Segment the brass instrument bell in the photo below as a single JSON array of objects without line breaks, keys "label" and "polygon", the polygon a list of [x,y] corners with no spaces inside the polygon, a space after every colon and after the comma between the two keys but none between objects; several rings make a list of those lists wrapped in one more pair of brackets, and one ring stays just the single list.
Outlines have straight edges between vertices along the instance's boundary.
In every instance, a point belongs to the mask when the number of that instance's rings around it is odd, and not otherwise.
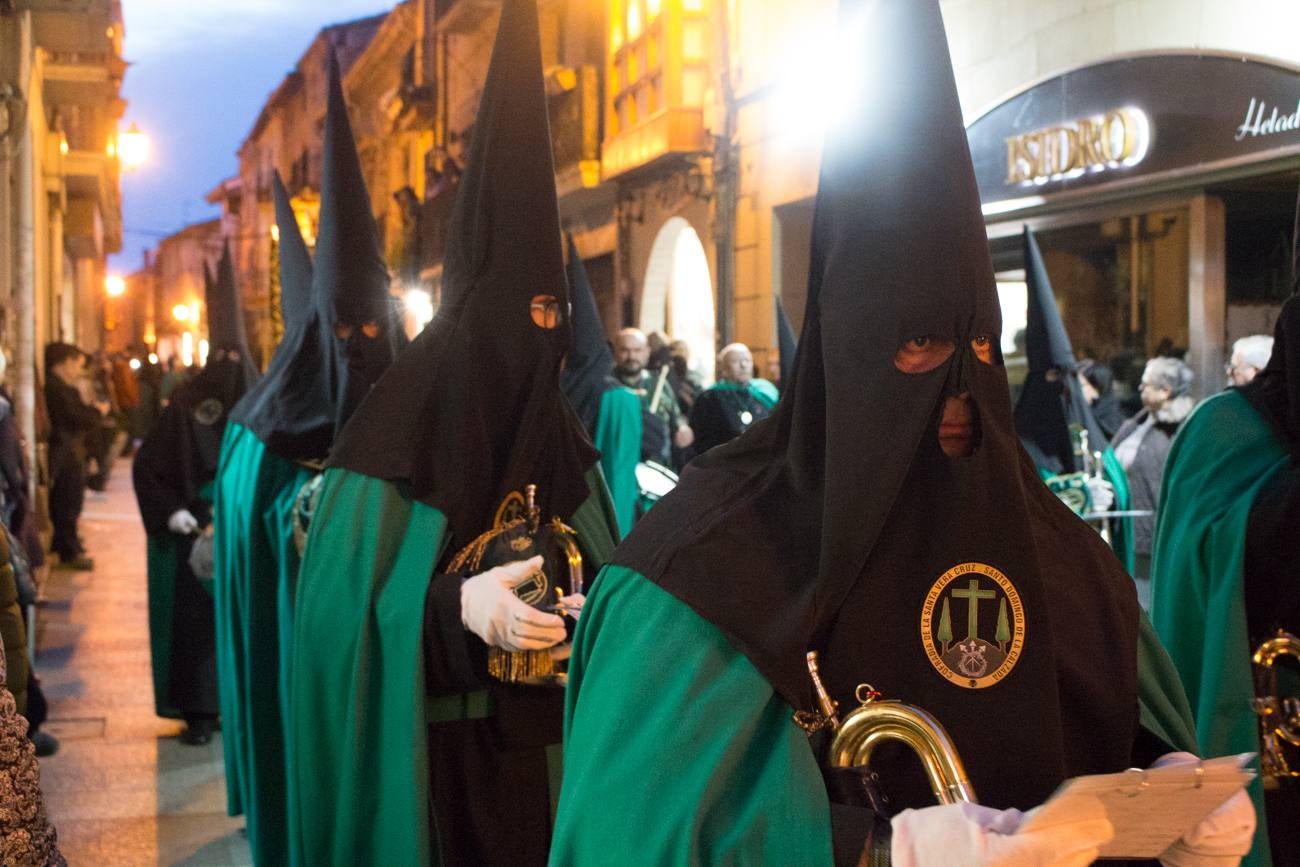
[{"label": "brass instrument bell", "polygon": [[1288,656],[1300,664],[1300,638],[1279,629],[1277,635],[1262,643],[1252,656],[1255,667],[1256,697],[1253,701],[1253,708],[1259,719],[1261,744],[1261,770],[1265,789],[1277,789],[1284,779],[1300,779],[1300,752],[1294,753],[1288,762],[1288,753],[1300,748],[1300,696],[1279,696],[1275,664],[1280,657]]}]

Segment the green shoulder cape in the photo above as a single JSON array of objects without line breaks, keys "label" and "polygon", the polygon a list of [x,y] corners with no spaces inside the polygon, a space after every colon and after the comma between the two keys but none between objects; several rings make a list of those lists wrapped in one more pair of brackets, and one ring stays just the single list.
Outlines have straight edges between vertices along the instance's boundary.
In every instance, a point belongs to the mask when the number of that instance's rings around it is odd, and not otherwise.
[{"label": "green shoulder cape", "polygon": [[[1203,755],[1215,756],[1260,750],[1257,723],[1252,709],[1253,683],[1243,585],[1243,567],[1247,521],[1256,495],[1273,474],[1286,467],[1288,455],[1267,423],[1238,392],[1230,391],[1206,400],[1187,420],[1171,446],[1163,478],[1152,563],[1152,620],[1181,675],[1195,713],[1197,738]],[[1249,786],[1259,819],[1255,844],[1244,865],[1264,865],[1270,863],[1260,780]]]},{"label": "green shoulder cape", "polygon": [[[592,864],[608,865],[832,864],[831,811],[820,768],[804,733],[792,721],[793,710],[717,629],[672,595],[626,567],[610,566],[596,580],[576,633],[566,702],[564,779],[550,862],[555,867]],[[1173,669],[1144,621],[1139,648],[1139,695],[1143,725],[1173,748],[1189,748],[1191,721]]]},{"label": "green shoulder cape", "polygon": [[[430,864],[431,858],[428,743],[426,730],[424,658],[422,648],[426,591],[448,541],[446,519],[439,510],[404,496],[397,485],[338,468],[327,469],[310,529],[297,585],[289,729],[290,771],[298,797],[290,822],[298,864]],[[594,494],[568,522],[577,532],[584,555],[597,565],[605,563],[615,544],[615,522],[598,468],[587,477]]]},{"label": "green shoulder cape", "polygon": [[628,533],[635,522],[640,493],[636,475],[636,466],[640,458],[642,431],[641,405],[639,396],[629,388],[621,386],[607,390],[602,396],[595,433],[595,445],[601,455],[601,465],[616,515],[620,537]]},{"label": "green shoulder cape", "polygon": [[256,864],[283,864],[289,861],[285,806],[287,796],[284,743],[282,647],[279,628],[282,586],[289,571],[296,574],[298,562],[289,521],[297,491],[313,472],[270,452],[252,432],[233,421],[227,427],[215,488],[215,586],[218,668],[230,814],[246,813],[249,840]]}]

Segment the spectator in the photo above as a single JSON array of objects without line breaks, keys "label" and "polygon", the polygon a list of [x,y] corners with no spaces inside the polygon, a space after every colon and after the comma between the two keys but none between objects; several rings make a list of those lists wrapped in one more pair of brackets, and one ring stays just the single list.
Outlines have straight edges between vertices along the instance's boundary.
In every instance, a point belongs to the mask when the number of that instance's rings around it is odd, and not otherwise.
[{"label": "spectator", "polygon": [[90,381],[92,401],[96,405],[106,404],[109,408],[102,416],[98,424],[86,434],[88,458],[88,471],[87,486],[90,490],[101,494],[105,491],[114,458],[118,450],[115,446],[117,433],[119,408],[113,379],[112,362],[103,352],[94,354]]},{"label": "spectator", "polygon": [[740,436],[755,422],[769,416],[777,401],[776,389],[769,381],[753,378],[753,355],[744,343],[732,343],[719,353],[717,367],[719,380],[716,385],[700,394],[690,415],[690,425],[695,434],[695,454],[700,454]]},{"label": "spectator", "polygon": [[1076,369],[1082,392],[1090,406],[1095,420],[1107,438],[1113,439],[1125,421],[1124,414],[1114,387],[1114,374],[1110,367],[1097,361],[1086,360],[1080,363]]},{"label": "spectator", "polygon": [[1228,387],[1240,387],[1251,383],[1255,377],[1267,364],[1272,354],[1274,338],[1268,335],[1252,335],[1235,341],[1230,359],[1225,368]]},{"label": "spectator", "polygon": [[[1185,363],[1176,358],[1158,357],[1147,361],[1140,385],[1143,408],[1121,426],[1112,443],[1117,458],[1127,473],[1133,509],[1154,512],[1157,508],[1165,462],[1175,433],[1194,408],[1196,402],[1190,393],[1194,374]],[[1134,518],[1135,578],[1142,607],[1148,609],[1150,602],[1150,568],[1155,516]]]},{"label": "spectator", "polygon": [[48,460],[50,476],[50,517],[55,529],[51,549],[59,558],[61,566],[82,570],[91,570],[94,564],[85,554],[78,536],[77,525],[84,501],[86,452],[85,439],[87,432],[95,430],[109,409],[108,404],[101,402],[92,407],[82,401],[76,386],[85,369],[85,356],[77,347],[64,343],[50,343],[45,350],[46,380],[44,390],[51,428]]},{"label": "spectator", "polygon": [[673,448],[685,450],[694,443],[694,435],[667,380],[669,371],[665,365],[655,376],[646,369],[650,356],[650,348],[645,334],[634,328],[625,328],[618,333],[614,346],[615,367],[614,375],[623,384],[637,393],[642,403],[642,460],[654,461],[665,466],[672,465]]}]

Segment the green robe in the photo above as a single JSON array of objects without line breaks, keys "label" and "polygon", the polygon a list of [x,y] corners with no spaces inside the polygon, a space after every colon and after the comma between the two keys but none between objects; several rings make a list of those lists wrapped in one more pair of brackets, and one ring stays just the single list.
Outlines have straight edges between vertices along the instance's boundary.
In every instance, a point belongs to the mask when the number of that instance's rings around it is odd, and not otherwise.
[{"label": "green robe", "polygon": [[[1152,563],[1152,620],[1182,677],[1195,713],[1197,739],[1206,756],[1259,751],[1258,723],[1251,707],[1254,692],[1243,584],[1243,568],[1247,522],[1256,495],[1273,475],[1286,467],[1290,457],[1266,422],[1238,392],[1230,391],[1206,400],[1187,420],[1171,446],[1163,479]],[[1270,862],[1261,783],[1258,779],[1249,788],[1256,807],[1258,826],[1254,846],[1244,865],[1266,865]]]},{"label": "green robe", "polygon": [[255,864],[285,864],[290,860],[286,830],[286,789],[283,705],[284,698],[280,622],[283,587],[298,567],[290,520],[297,492],[313,471],[269,452],[252,432],[233,421],[227,426],[215,488],[215,584],[218,662],[229,812],[247,814],[247,829]]},{"label": "green robe", "polygon": [[[434,861],[430,824],[429,759],[423,638],[426,593],[448,543],[446,518],[438,509],[404,497],[397,485],[334,467],[327,470],[309,532],[297,590],[290,723],[290,773],[301,796],[289,821],[299,863],[309,865],[348,864],[426,865]],[[585,557],[596,566],[605,563],[616,542],[615,523],[598,467],[587,477],[594,494],[568,522],[578,534]]]},{"label": "green robe", "polygon": [[636,475],[636,466],[640,457],[642,427],[640,397],[633,391],[625,387],[610,388],[602,395],[595,433],[595,445],[601,455],[601,466],[606,480],[616,516],[620,535],[627,535],[636,520],[640,493]]},{"label": "green robe", "polygon": [[[831,809],[822,775],[806,735],[792,721],[793,710],[721,632],[672,595],[625,567],[611,566],[602,573],[589,596],[575,639],[566,704],[564,781],[550,860],[555,867],[592,865],[817,864],[832,864]],[[1190,720],[1176,676],[1143,617],[1139,638],[1138,683],[1142,725],[1172,748],[1190,748]]]}]

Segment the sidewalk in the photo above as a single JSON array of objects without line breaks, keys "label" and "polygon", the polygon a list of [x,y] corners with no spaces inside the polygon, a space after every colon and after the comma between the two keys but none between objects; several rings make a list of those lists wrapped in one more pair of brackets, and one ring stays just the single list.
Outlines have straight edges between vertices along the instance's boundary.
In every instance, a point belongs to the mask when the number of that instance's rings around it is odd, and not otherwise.
[{"label": "sidewalk", "polygon": [[205,747],[183,746],[175,737],[182,724],[153,715],[148,632],[144,532],[131,488],[129,460],[117,462],[106,495],[88,495],[80,530],[97,567],[91,574],[53,570],[47,589],[47,603],[42,612],[36,669],[50,703],[50,720],[44,728],[62,741],[62,748],[55,756],[41,760],[42,783],[50,816],[58,831],[61,850],[71,865],[250,865],[242,818],[227,818],[220,738]]}]

